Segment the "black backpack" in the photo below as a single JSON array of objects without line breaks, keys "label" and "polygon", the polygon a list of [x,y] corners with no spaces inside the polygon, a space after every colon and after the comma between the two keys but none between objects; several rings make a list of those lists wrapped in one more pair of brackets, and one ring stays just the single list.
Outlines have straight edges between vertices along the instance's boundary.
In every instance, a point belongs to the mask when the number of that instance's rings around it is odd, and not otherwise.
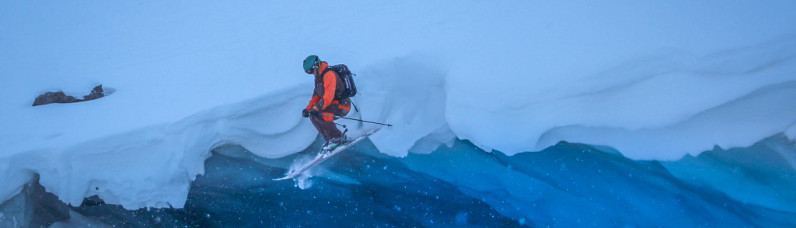
[{"label": "black backpack", "polygon": [[[345,64],[339,64],[332,66],[328,67],[326,71],[330,70],[336,73],[339,79],[340,78],[343,83],[344,87],[343,91],[337,91],[335,95],[335,99],[343,99],[353,97],[356,95],[357,91],[355,84],[353,80],[353,75]],[[320,75],[323,75],[327,72],[322,72],[324,73]]]}]

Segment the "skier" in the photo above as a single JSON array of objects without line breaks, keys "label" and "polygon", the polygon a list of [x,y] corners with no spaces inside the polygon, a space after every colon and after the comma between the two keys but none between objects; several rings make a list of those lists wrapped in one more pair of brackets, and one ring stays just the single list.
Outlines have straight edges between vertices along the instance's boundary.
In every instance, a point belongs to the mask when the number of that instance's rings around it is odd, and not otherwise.
[{"label": "skier", "polygon": [[303,62],[303,68],[306,74],[314,74],[315,85],[312,97],[306,108],[302,110],[302,117],[309,118],[318,131],[326,141],[323,147],[323,151],[331,151],[340,146],[348,142],[347,136],[338,129],[333,121],[338,118],[334,116],[346,116],[350,110],[351,106],[351,100],[347,97],[341,98],[339,93],[345,89],[344,84],[334,71],[330,69],[328,63],[320,60],[318,56],[314,55],[309,55]]}]

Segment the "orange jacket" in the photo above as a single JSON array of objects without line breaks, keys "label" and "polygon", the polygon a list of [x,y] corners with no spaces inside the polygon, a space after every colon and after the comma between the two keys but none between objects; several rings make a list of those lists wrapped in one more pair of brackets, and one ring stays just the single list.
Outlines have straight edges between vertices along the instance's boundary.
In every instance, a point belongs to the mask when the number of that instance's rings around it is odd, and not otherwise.
[{"label": "orange jacket", "polygon": [[341,85],[338,82],[339,79],[333,71],[328,71],[323,75],[319,75],[322,73],[329,67],[328,62],[322,61],[317,72],[315,74],[315,86],[314,90],[313,95],[307,107],[306,106],[306,110],[310,110],[314,109],[320,111],[325,110],[334,100],[338,85]]}]

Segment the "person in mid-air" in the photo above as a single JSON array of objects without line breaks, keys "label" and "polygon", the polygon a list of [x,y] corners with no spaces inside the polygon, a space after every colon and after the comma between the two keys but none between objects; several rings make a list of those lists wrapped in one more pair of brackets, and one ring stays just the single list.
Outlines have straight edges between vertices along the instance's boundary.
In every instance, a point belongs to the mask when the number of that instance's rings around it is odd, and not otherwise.
[{"label": "person in mid-air", "polygon": [[323,150],[331,151],[340,146],[345,144],[348,140],[346,136],[338,129],[333,121],[338,118],[334,116],[345,116],[349,113],[351,106],[351,100],[347,97],[341,97],[340,93],[346,89],[344,84],[335,71],[331,70],[328,63],[320,60],[318,56],[314,55],[309,55],[303,62],[303,68],[306,74],[314,74],[314,90],[310,102],[302,112],[302,117],[309,118],[318,131],[326,141]]}]

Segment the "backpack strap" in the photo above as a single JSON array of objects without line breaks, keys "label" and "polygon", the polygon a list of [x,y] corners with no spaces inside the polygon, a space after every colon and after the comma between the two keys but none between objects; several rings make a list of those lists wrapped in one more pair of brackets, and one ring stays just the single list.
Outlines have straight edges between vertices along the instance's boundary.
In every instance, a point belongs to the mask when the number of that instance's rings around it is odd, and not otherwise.
[{"label": "backpack strap", "polygon": [[355,103],[354,102],[352,98],[351,103],[357,113],[359,113],[359,110]]},{"label": "backpack strap", "polygon": [[[332,71],[331,68],[331,66],[328,66],[324,71],[320,73],[320,76],[323,77],[327,72]],[[337,75],[336,73],[335,75]]]}]

